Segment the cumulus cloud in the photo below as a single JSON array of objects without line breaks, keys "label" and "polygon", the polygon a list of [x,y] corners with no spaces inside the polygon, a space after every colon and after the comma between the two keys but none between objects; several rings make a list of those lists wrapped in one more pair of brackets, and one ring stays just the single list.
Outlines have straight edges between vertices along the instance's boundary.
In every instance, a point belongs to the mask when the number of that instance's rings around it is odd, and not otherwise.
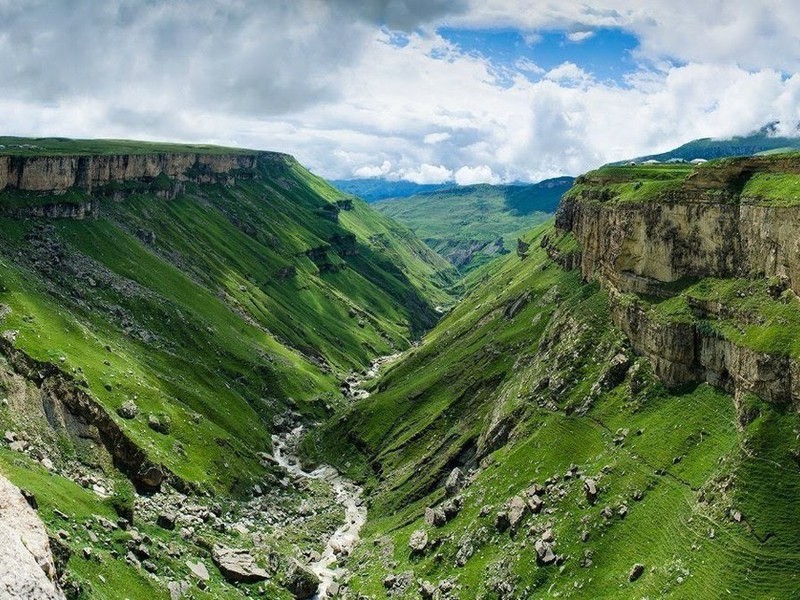
[{"label": "cumulus cloud", "polygon": [[453,176],[453,172],[449,169],[441,165],[433,165],[425,163],[421,165],[418,169],[403,169],[396,173],[394,177],[419,184],[440,184],[452,180]]},{"label": "cumulus cloud", "polygon": [[464,166],[457,170],[455,174],[455,180],[458,185],[467,185],[483,183],[495,184],[500,182],[500,178],[494,174],[491,168],[487,165],[481,165],[476,167],[472,167]]},{"label": "cumulus cloud", "polygon": [[451,138],[451,134],[446,132],[438,132],[434,133],[428,134],[423,138],[424,144],[436,144],[445,141],[449,140]]},{"label": "cumulus cloud", "polygon": [[[183,0],[161,3],[132,0],[30,0],[25,3],[0,0],[0,130],[8,134],[165,139],[230,144],[291,152],[317,172],[328,177],[385,177],[422,183],[531,180],[567,173],[577,174],[600,163],[667,149],[697,137],[743,134],[777,118],[783,132],[795,133],[800,109],[800,41],[793,26],[800,18],[799,3],[779,0],[762,3],[740,0],[710,1],[598,0],[590,4],[539,0],[297,0],[290,2]],[[465,27],[514,27],[531,45],[541,41],[540,31],[561,30],[577,43],[601,27],[617,27],[637,36],[636,69],[622,83],[594,80],[585,65],[569,61],[547,71],[528,58],[500,68],[485,57],[464,52],[436,33],[438,24]]]}]

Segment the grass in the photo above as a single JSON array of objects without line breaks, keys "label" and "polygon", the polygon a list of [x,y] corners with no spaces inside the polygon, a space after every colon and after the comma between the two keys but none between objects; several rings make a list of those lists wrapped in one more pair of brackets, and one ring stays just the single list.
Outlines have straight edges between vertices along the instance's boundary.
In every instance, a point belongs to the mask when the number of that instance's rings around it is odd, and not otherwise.
[{"label": "grass", "polygon": [[172,153],[211,154],[253,154],[258,151],[244,149],[202,144],[186,144],[110,139],[35,138],[0,136],[0,155],[23,156],[58,155],[108,155]]},{"label": "grass", "polygon": [[565,177],[536,184],[496,186],[486,184],[449,188],[402,198],[379,201],[372,205],[381,212],[405,224],[435,250],[452,261],[464,273],[471,271],[497,256],[500,252],[513,250],[518,236],[549,218],[556,208],[560,197],[571,185],[573,179]]},{"label": "grass", "polygon": [[755,200],[759,204],[774,206],[797,206],[800,202],[800,175],[781,173],[757,173],[749,179],[742,191],[742,198]]},{"label": "grass", "polygon": [[[435,322],[434,304],[448,304],[451,297],[443,288],[452,282],[452,269],[404,228],[358,201],[334,223],[317,213],[342,195],[288,157],[277,155],[262,161],[258,175],[233,186],[188,184],[184,195],[168,202],[145,190],[121,202],[103,201],[100,219],[51,221],[3,219],[0,246],[0,303],[12,308],[1,328],[18,331],[16,346],[37,360],[54,363],[75,377],[148,455],[184,480],[205,489],[240,490],[263,473],[255,452],[269,450],[272,417],[292,408],[317,419],[342,400],[338,382],[352,370],[363,369],[373,357],[408,347],[412,339]],[[156,433],[147,424],[149,414],[166,415],[174,426],[168,435]],[[131,399],[140,407],[139,417],[129,421],[116,417],[116,409]],[[326,262],[342,270],[326,274],[306,253],[320,247]],[[332,247],[335,238],[352,240],[346,249]],[[295,275],[282,278],[278,274],[284,267],[293,266]],[[80,148],[83,142],[63,143],[63,150]],[[86,151],[99,152],[99,146],[87,145]]]},{"label": "grass", "polygon": [[[514,255],[466,277],[467,296],[442,322],[375,383],[372,396],[336,417],[319,435],[305,440],[305,451],[336,459],[341,469],[365,480],[370,498],[370,520],[364,532],[366,539],[350,561],[352,589],[373,598],[387,597],[381,580],[389,573],[413,572],[413,577],[435,583],[449,578],[458,584],[456,595],[462,598],[501,598],[502,583],[512,583],[518,597],[610,598],[651,597],[690,598],[757,597],[798,597],[796,538],[799,534],[795,488],[800,482],[796,456],[796,414],[761,403],[755,406],[755,421],[740,430],[732,398],[706,384],[675,391],[666,390],[655,379],[646,360],[634,359],[634,369],[620,386],[594,389],[614,353],[629,351],[609,320],[607,296],[597,287],[581,283],[577,272],[563,272],[548,261],[537,243],[547,226],[526,236],[532,250],[524,261]],[[462,512],[441,529],[426,526],[423,511],[443,499],[442,481],[453,465],[468,463],[475,449],[490,457],[465,493]],[[564,487],[564,497],[548,496],[546,513],[527,517],[516,537],[494,530],[494,515],[511,496],[553,477]],[[681,296],[654,305],[665,319],[692,319],[687,299],[758,304],[763,296],[740,298],[741,282],[683,281]],[[530,527],[553,529],[557,551],[567,557],[563,567],[537,567]],[[599,481],[600,495],[597,505],[587,504],[581,481],[560,479],[571,463]],[[435,547],[420,557],[410,555],[408,540],[416,529],[426,530]],[[462,567],[455,564],[462,540],[469,540],[474,552]],[[646,566],[642,579],[630,584],[627,575],[636,561]],[[489,442],[502,422],[510,424],[498,446]],[[746,523],[735,523],[729,515],[733,509],[743,511]],[[527,296],[522,308],[510,317],[507,308]],[[615,515],[623,502],[630,510],[625,520]],[[591,552],[591,567],[580,566],[585,551]],[[608,521],[600,513],[607,504],[615,513]],[[629,432],[622,443],[613,440],[623,428]],[[415,597],[415,586],[399,597]],[[776,486],[776,499],[769,498],[770,485]],[[589,531],[588,541],[581,542],[581,531]],[[632,499],[638,489],[643,500]]]}]

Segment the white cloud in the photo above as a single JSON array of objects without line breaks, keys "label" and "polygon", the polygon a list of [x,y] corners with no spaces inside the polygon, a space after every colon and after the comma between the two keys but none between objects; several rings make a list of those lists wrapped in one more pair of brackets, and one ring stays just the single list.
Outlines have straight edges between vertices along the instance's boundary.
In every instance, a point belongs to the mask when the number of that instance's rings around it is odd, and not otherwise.
[{"label": "white cloud", "polygon": [[486,165],[481,165],[476,167],[472,167],[464,166],[457,170],[455,174],[455,180],[458,185],[469,185],[483,183],[497,184],[501,181],[499,177],[493,173],[492,169]]},{"label": "white cloud", "polygon": [[380,166],[376,165],[364,165],[353,170],[353,175],[357,178],[375,178],[387,176],[391,171],[391,163],[388,161],[384,161]]},{"label": "white cloud", "polygon": [[403,169],[397,173],[398,178],[419,184],[437,184],[446,182],[452,180],[453,176],[453,172],[449,169],[441,165],[437,166],[425,163],[421,165],[418,169]]},{"label": "white cloud", "polygon": [[545,73],[545,78],[552,81],[561,82],[568,84],[577,84],[589,82],[592,78],[590,74],[585,71],[572,62],[565,62]]},{"label": "white cloud", "polygon": [[577,43],[579,43],[590,38],[594,35],[594,31],[575,31],[567,34],[568,40]]},{"label": "white cloud", "polygon": [[[688,1],[598,0],[590,4],[541,0],[469,0],[465,2],[410,0],[261,2],[250,0],[222,3],[202,0],[155,3],[34,0],[23,3],[0,0],[0,131],[10,134],[137,138],[220,143],[291,152],[318,173],[328,177],[377,176],[421,182],[538,179],[565,173],[577,174],[604,162],[666,149],[695,138],[746,133],[778,118],[789,133],[800,118],[800,41],[794,26],[800,19],[800,3],[770,0],[768,11],[762,3],[740,0]],[[639,68],[621,84],[594,80],[579,64],[565,63],[547,72],[529,60],[518,61],[500,86],[496,67],[479,56],[464,54],[435,33],[435,25],[444,22],[457,26],[518,26],[531,44],[540,41],[537,30],[588,32],[600,27],[619,27],[640,37]],[[391,29],[404,29],[404,45],[394,44]]]},{"label": "white cloud", "polygon": [[423,139],[425,144],[435,144],[449,140],[452,136],[446,132],[438,132],[436,133],[427,134]]}]

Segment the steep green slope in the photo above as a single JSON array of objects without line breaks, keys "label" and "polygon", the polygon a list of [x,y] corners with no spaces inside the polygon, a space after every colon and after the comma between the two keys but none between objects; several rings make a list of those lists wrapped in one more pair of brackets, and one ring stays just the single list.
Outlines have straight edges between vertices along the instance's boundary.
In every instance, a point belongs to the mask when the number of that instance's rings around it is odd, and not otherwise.
[{"label": "steep green slope", "polygon": [[[340,458],[340,466],[367,482],[371,499],[367,538],[349,562],[355,571],[350,587],[371,597],[417,597],[423,580],[459,598],[627,598],[654,597],[699,598],[745,597],[786,598],[800,596],[797,495],[800,473],[795,457],[797,418],[791,406],[771,405],[750,397],[744,419],[728,395],[706,384],[668,390],[654,376],[648,359],[635,357],[622,333],[611,322],[609,296],[597,284],[582,283],[580,273],[557,266],[577,244],[546,225],[526,237],[532,249],[526,258],[511,256],[466,278],[473,290],[436,328],[377,381],[371,397],[355,404],[305,444],[307,453]],[[455,466],[467,473],[459,511],[445,496],[444,481]],[[443,526],[425,522],[426,508],[450,510]],[[421,530],[428,536],[424,551],[409,549],[412,534]],[[507,525],[517,495],[524,511],[515,527]],[[554,563],[537,555],[536,544],[552,548]],[[534,489],[543,505],[535,515],[528,498]],[[638,580],[628,581],[635,563],[645,566]],[[597,486],[596,501],[587,494],[588,478]],[[544,240],[553,258],[539,245]]]},{"label": "steep green slope", "polygon": [[373,203],[374,207],[408,226],[431,247],[449,260],[464,273],[513,248],[518,235],[542,222],[556,210],[560,196],[572,185],[573,177],[563,177],[548,180],[535,184],[494,186],[486,184],[450,188],[419,194],[406,198],[394,198]]},{"label": "steep green slope", "polygon": [[[68,555],[67,577],[88,597],[167,598],[167,582],[194,581],[185,559],[203,559],[212,572],[209,583],[192,587],[195,597],[242,597],[251,591],[229,585],[213,567],[209,553],[215,544],[242,546],[271,567],[273,581],[264,588],[269,597],[286,598],[288,558],[316,548],[339,524],[341,513],[326,483],[298,485],[274,464],[272,435],[324,417],[345,400],[340,385],[351,372],[365,369],[374,357],[402,350],[439,318],[435,307],[453,302],[446,288],[454,282],[454,269],[403,226],[372,210],[361,200],[346,197],[284,154],[249,152],[255,166],[219,174],[193,165],[180,180],[162,174],[52,191],[47,186],[99,177],[97,164],[73,158],[70,150],[94,160],[109,155],[124,177],[137,165],[167,165],[171,153],[218,156],[204,148],[131,142],[15,140],[7,181],[23,182],[34,190],[7,185],[0,195],[0,431],[8,433],[0,453],[0,473],[36,495],[49,531],[69,530],[59,543]],[[191,519],[174,529],[155,526],[158,509]],[[133,512],[138,534],[115,527],[116,518]],[[263,492],[270,496],[256,512],[251,506]],[[131,482],[142,492],[164,491],[152,497],[134,495]],[[138,162],[117,152],[145,153]],[[302,501],[316,507],[311,515],[298,507]],[[232,526],[254,528],[260,539]]]}]

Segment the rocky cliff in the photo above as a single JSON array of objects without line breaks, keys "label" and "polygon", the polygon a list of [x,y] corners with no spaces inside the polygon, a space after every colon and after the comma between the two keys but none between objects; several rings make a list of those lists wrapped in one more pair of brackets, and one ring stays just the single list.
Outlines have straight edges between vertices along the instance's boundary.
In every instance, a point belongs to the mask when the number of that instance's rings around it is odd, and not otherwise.
[{"label": "rocky cliff", "polygon": [[[800,404],[800,364],[789,345],[748,344],[742,335],[726,336],[714,324],[729,323],[743,332],[754,326],[766,330],[773,326],[767,305],[773,302],[796,303],[800,286],[800,201],[796,201],[795,188],[800,182],[800,158],[796,157],[730,159],[694,169],[682,166],[604,168],[581,177],[563,200],[556,217],[557,233],[573,235],[581,250],[577,262],[585,279],[598,279],[611,293],[612,319],[628,336],[636,351],[649,357],[656,372],[668,386],[706,380],[740,397],[747,392],[772,402]],[[683,297],[682,290],[705,278],[737,279],[763,283],[768,277],[774,293],[763,300],[765,311],[733,309],[725,300],[702,302]],[[680,296],[686,305],[682,318],[660,317],[652,298],[666,299]]]},{"label": "rocky cliff", "polygon": [[794,205],[761,195],[764,186],[750,185],[770,177],[796,178],[800,172],[800,159],[747,158],[729,160],[717,165],[704,166],[673,180],[657,180],[652,193],[635,198],[625,197],[629,191],[643,189],[655,182],[637,180],[637,167],[620,176],[618,168],[610,175],[600,170],[579,178],[575,189],[565,196],[557,215],[556,228],[574,233],[582,248],[581,270],[586,279],[600,274],[625,291],[650,292],[662,285],[688,277],[778,277],[786,280],[795,292],[800,291],[800,203]]},{"label": "rocky cliff", "polygon": [[258,158],[258,154],[220,154],[162,153],[156,154],[101,155],[74,156],[66,155],[42,156],[0,156],[0,190],[11,188],[27,191],[61,193],[73,188],[90,192],[97,187],[120,182],[149,182],[162,175],[180,181],[192,181],[200,183],[212,182],[235,171],[255,168]]}]

